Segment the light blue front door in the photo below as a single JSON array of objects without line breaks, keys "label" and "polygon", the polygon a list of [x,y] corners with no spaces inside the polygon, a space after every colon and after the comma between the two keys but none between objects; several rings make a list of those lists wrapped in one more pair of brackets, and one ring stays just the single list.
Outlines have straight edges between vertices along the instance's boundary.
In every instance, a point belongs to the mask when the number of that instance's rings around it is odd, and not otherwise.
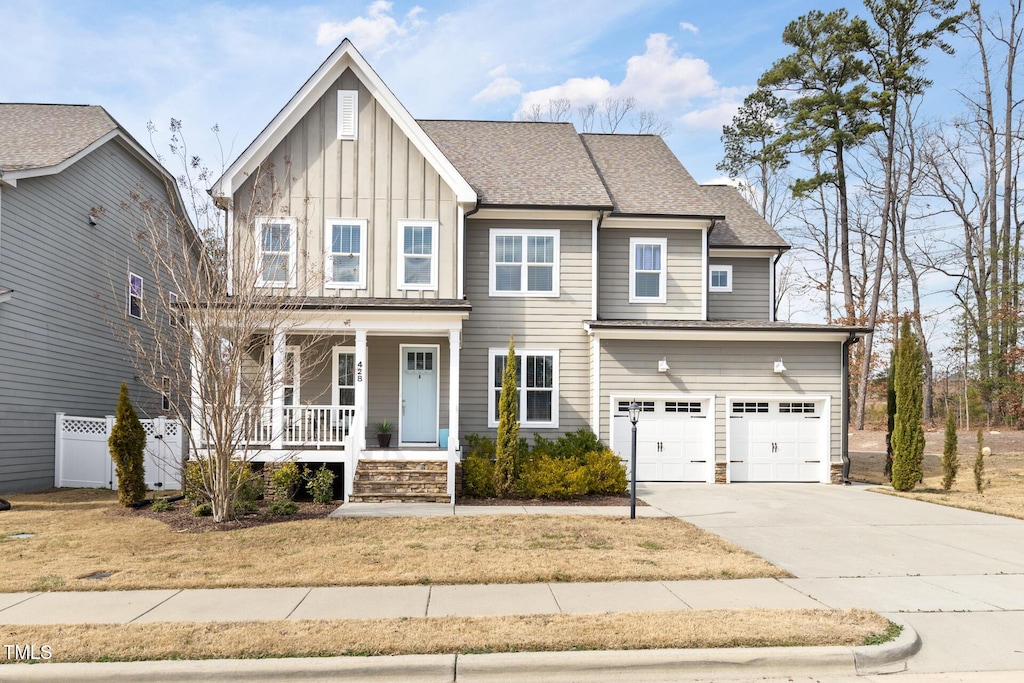
[{"label": "light blue front door", "polygon": [[438,386],[437,349],[433,347],[408,347],[402,347],[402,376],[400,437],[402,443],[426,443],[433,444],[437,442],[438,413]]}]

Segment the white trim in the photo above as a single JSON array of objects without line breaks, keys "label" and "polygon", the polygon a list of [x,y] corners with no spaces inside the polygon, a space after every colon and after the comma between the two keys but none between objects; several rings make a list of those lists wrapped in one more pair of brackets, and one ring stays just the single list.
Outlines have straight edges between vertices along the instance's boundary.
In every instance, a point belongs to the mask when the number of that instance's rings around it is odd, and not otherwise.
[{"label": "white trim", "polygon": [[[341,354],[356,356],[356,347],[354,343],[349,344],[333,345],[331,353],[331,405],[341,407],[340,400],[340,391],[342,387],[338,383],[338,372],[339,368],[338,359]],[[358,400],[358,372],[353,367],[353,386],[344,388],[353,388],[353,400],[352,407],[356,407]]]},{"label": "white trim", "polygon": [[[667,238],[629,237],[629,265],[628,270],[629,276],[628,299],[629,303],[648,304],[658,303],[663,304],[667,302],[666,291],[667,253]],[[657,246],[660,250],[660,267],[658,271],[659,290],[657,296],[641,296],[636,293],[636,250],[637,246]],[[653,271],[641,271],[645,272],[655,272]]]},{"label": "white trim", "polygon": [[592,219],[591,242],[591,319],[595,321],[598,317],[598,274],[599,270],[598,247],[599,243],[598,230],[598,225],[600,221],[600,217],[595,217]]},{"label": "white trim", "polygon": [[776,275],[775,270],[776,258],[768,257],[769,285],[769,308],[767,320],[775,322],[777,317],[776,310]]},{"label": "white trim", "polygon": [[[297,268],[297,246],[298,240],[297,221],[296,217],[258,216],[255,222],[255,263],[257,274],[256,285],[260,287],[279,287],[294,288],[296,284]],[[263,224],[287,224],[289,228],[288,277],[286,281],[263,279],[264,269],[263,258],[264,254],[263,247]]]},{"label": "white trim", "polygon": [[287,368],[287,358],[288,354],[292,354],[292,372],[291,383],[289,384],[286,376],[282,373],[281,381],[282,387],[282,397],[284,396],[283,390],[289,386],[292,387],[292,406],[298,406],[301,402],[301,346],[297,345],[286,345],[284,349],[284,368]]},{"label": "white trim", "polygon": [[606,217],[602,223],[602,228],[617,229],[634,229],[638,228],[649,229],[690,229],[706,231],[713,221],[709,218],[686,218],[674,217],[630,216],[612,215]]},{"label": "white trim", "polygon": [[600,437],[601,431],[600,408],[600,339],[594,335],[590,335],[591,371],[591,412],[592,432]]},{"label": "white trim", "polygon": [[565,220],[586,221],[593,220],[599,217],[600,211],[596,209],[567,209],[563,210],[546,208],[494,208],[482,207],[474,214],[474,218],[494,220]]},{"label": "white trim", "polygon": [[626,328],[592,328],[588,322],[583,322],[584,332],[591,333],[602,339],[613,340],[650,340],[655,339],[661,341],[748,341],[755,340],[763,342],[768,341],[847,341],[850,336],[850,330],[839,329],[834,331],[820,330],[798,330],[784,329],[774,330],[758,328],[714,329],[653,329],[642,326]]},{"label": "white trim", "polygon": [[[398,261],[397,266],[397,289],[404,291],[435,291],[438,287],[438,267],[439,221],[422,219],[398,219],[397,224],[397,246],[395,250]],[[405,229],[419,227],[431,227],[430,283],[406,283],[405,278],[405,265],[407,257],[423,258],[425,255],[405,254]]]},{"label": "white trim", "polygon": [[[367,219],[351,218],[339,218],[326,218],[324,226],[324,251],[325,255],[324,288],[332,290],[361,290],[366,289],[367,272],[367,247],[366,249],[368,223]],[[358,277],[355,282],[332,281],[333,273],[333,256],[344,256],[344,253],[334,254],[332,250],[333,244],[333,228],[353,226],[359,228],[359,256]]]},{"label": "white trim", "polygon": [[457,451],[459,450],[460,394],[461,334],[461,330],[450,330],[448,339],[449,349],[449,403],[447,457],[448,457],[447,492],[451,497],[451,503],[455,502],[455,474],[457,458]]},{"label": "white trim", "polygon": [[[538,298],[558,298],[560,294],[560,229],[525,229],[493,228],[489,230],[488,249],[489,294],[493,297]],[[518,237],[522,239],[521,250],[522,261],[520,263],[521,274],[520,289],[515,291],[497,290],[496,284],[497,263],[495,257],[495,243],[497,237]],[[553,238],[552,285],[551,291],[528,291],[528,237],[549,237]]]},{"label": "white trim", "polygon": [[456,201],[473,203],[477,201],[476,193],[359,53],[349,40],[345,39],[304,84],[273,119],[214,184],[211,193],[214,197],[231,197],[257,167],[326,93],[346,69],[350,68],[371,95],[456,194]]},{"label": "white trim", "polygon": [[337,94],[337,139],[344,140],[356,140],[358,135],[358,127],[359,105],[358,90],[344,90],[338,89]]},{"label": "white trim", "polygon": [[464,298],[465,282],[465,246],[466,214],[464,206],[458,203],[457,210],[457,269],[456,274],[457,292],[456,297],[460,299]]},{"label": "white trim", "polygon": [[[538,349],[529,347],[515,348],[515,355],[519,360],[524,356],[548,356],[552,358],[551,421],[530,421],[526,420],[527,401],[523,397],[520,401],[520,426],[535,429],[548,428],[557,429],[559,425],[559,388],[560,382],[559,353],[558,349]],[[489,428],[496,428],[499,422],[494,419],[495,407],[494,362],[495,356],[507,356],[508,348],[489,348],[488,353],[487,386],[488,396],[487,404],[488,408],[487,418]],[[526,370],[520,370],[521,381],[525,382]],[[522,392],[530,389],[520,384],[517,389]]]},{"label": "white trim", "polygon": [[[144,278],[136,273],[128,271],[128,280],[126,290],[126,306],[125,311],[130,318],[143,319],[144,295]],[[132,300],[138,299],[138,315],[132,314]],[[138,294],[133,293],[132,283],[137,277],[139,284]]]},{"label": "white trim", "polygon": [[[399,446],[408,445],[437,444],[440,419],[441,360],[439,344],[422,344],[410,343],[399,345],[399,381],[398,408],[398,432]],[[405,349],[432,349],[434,356],[436,385],[435,406],[436,417],[434,427],[434,436],[433,441],[415,442],[406,442],[402,435],[404,422],[402,408],[402,402],[404,398],[404,379],[406,360]]]},{"label": "white trim", "polygon": [[712,258],[720,258],[724,259],[735,258],[753,259],[754,258],[773,258],[785,253],[786,249],[781,247],[763,248],[733,248],[711,247],[708,254]]},{"label": "white trim", "polygon": [[234,242],[234,211],[232,207],[225,211],[225,240],[227,252],[226,266],[227,286],[227,292],[229,296],[234,296],[234,272],[235,268],[233,264],[235,247]]},{"label": "white trim", "polygon": [[[710,264],[709,267],[707,286],[709,292],[718,292],[725,293],[733,291],[733,265]],[[725,272],[727,275],[727,285],[723,286],[712,285],[714,276],[716,272]]]},{"label": "white trim", "polygon": [[823,394],[801,394],[796,392],[785,394],[774,393],[754,394],[728,394],[724,395],[725,419],[726,455],[726,483],[732,483],[732,452],[730,416],[733,403],[739,401],[765,401],[769,402],[790,401],[810,401],[822,403],[821,419],[818,426],[820,443],[823,450],[819,483],[831,483],[832,437],[832,412],[831,408],[832,396]]},{"label": "white trim", "polygon": [[702,294],[701,299],[701,311],[700,320],[708,320],[708,285],[709,281],[708,274],[708,267],[709,263],[708,252],[709,229],[705,229],[702,233],[701,240],[701,251],[702,255],[701,262],[701,273],[702,283],[701,290]]}]

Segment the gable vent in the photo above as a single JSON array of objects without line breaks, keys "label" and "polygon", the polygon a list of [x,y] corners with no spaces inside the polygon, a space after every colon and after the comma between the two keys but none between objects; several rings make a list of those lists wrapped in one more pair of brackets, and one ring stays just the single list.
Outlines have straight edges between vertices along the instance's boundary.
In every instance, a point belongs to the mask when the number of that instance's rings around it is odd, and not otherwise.
[{"label": "gable vent", "polygon": [[338,139],[356,140],[357,128],[358,91],[354,90],[338,90]]}]

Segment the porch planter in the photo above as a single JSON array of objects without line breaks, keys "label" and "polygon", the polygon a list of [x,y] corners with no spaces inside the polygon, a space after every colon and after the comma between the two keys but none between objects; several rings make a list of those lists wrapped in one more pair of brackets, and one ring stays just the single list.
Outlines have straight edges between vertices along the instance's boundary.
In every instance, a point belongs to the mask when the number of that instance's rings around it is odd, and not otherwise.
[{"label": "porch planter", "polygon": [[378,433],[377,435],[378,443],[381,448],[388,448],[390,445],[392,435],[389,433]]}]

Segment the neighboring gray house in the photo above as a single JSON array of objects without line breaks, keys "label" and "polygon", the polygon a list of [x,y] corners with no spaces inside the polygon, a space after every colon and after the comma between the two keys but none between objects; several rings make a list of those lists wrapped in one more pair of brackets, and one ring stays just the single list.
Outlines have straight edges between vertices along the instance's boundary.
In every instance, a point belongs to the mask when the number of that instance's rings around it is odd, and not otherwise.
[{"label": "neighboring gray house", "polygon": [[41,489],[54,485],[55,412],[96,418],[114,414],[120,382],[125,381],[142,416],[160,414],[162,401],[138,381],[125,349],[110,324],[122,324],[121,311],[149,305],[151,276],[132,240],[133,227],[121,207],[133,189],[166,197],[165,181],[173,179],[101,106],[0,104],[0,493]]},{"label": "neighboring gray house", "polygon": [[[369,461],[446,463],[449,496],[466,434],[494,434],[502,371],[511,333],[520,359],[521,434],[549,436],[588,427],[626,457],[631,429],[623,408],[635,399],[641,403],[638,476],[648,481],[837,481],[843,462],[847,347],[864,329],[778,322],[775,313],[775,263],[789,245],[730,187],[697,185],[659,136],[578,134],[570,123],[415,121],[347,39],[310,78],[210,190],[228,214],[235,264],[255,267],[257,285],[296,296],[294,324],[267,332],[261,364],[290,370],[266,408],[274,427],[259,426],[249,440],[262,446],[255,459],[270,462],[286,457],[345,465],[345,497],[358,493],[359,471]],[[272,175],[280,192],[262,214],[244,221],[257,171]],[[328,336],[329,362],[303,363],[304,339],[314,333]],[[398,425],[392,449],[369,445],[370,426],[384,418]]]}]

